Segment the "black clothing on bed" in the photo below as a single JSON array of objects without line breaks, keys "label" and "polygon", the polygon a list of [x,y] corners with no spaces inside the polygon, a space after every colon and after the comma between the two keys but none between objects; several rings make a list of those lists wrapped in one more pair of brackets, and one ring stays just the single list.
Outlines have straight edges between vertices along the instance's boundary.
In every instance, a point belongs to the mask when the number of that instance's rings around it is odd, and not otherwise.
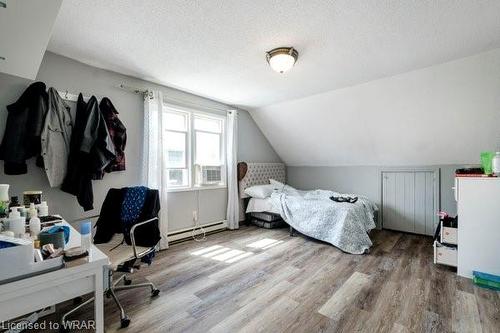
[{"label": "black clothing on bed", "polygon": [[358,198],[359,197],[341,196],[333,196],[329,198],[336,202],[342,203],[344,202],[353,203],[357,202]]}]

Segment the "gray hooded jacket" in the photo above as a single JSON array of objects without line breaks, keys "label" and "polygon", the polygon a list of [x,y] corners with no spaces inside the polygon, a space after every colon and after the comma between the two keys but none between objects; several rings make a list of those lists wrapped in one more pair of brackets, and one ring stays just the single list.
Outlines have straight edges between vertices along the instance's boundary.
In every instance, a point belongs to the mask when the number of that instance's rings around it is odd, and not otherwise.
[{"label": "gray hooded jacket", "polygon": [[61,185],[67,172],[67,162],[70,149],[70,141],[73,127],[70,109],[54,88],[48,89],[48,109],[41,135],[41,153],[46,173],[51,187],[57,187]]}]

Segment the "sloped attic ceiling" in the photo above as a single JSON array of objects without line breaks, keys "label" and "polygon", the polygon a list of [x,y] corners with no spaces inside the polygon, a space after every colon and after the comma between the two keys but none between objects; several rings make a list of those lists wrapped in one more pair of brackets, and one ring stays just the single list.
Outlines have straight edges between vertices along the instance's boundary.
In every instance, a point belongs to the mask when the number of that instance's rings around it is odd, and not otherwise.
[{"label": "sloped attic ceiling", "polygon": [[394,166],[412,166],[450,164],[480,164],[480,151],[500,151],[500,48],[488,52],[388,78],[373,81],[359,85],[277,104],[251,111],[252,116],[284,162],[296,166],[346,166],[351,165]]},{"label": "sloped attic ceiling", "polygon": [[[212,0],[208,1],[162,0],[135,1],[131,0],[65,0],[62,5],[48,49],[55,52],[88,64],[175,87],[227,103],[243,106],[257,107],[354,85],[467,56],[500,47],[500,0],[385,1],[373,0],[309,0],[305,1],[289,0],[272,1],[264,0]],[[300,53],[296,67],[283,76],[273,72],[265,62],[265,52],[277,46],[295,46]]]},{"label": "sloped attic ceiling", "polygon": [[62,0],[45,0],[41,1],[37,0],[4,0],[0,2],[0,73],[5,73],[33,80],[36,76],[48,43],[51,34],[52,28],[57,16]]}]

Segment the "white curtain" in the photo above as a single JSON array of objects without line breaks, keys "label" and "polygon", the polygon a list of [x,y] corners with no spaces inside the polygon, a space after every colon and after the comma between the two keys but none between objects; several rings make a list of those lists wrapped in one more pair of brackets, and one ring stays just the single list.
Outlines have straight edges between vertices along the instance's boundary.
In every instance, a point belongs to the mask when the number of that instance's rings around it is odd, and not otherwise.
[{"label": "white curtain", "polygon": [[147,91],[144,96],[144,132],[143,163],[142,172],[143,184],[150,188],[159,190],[161,207],[159,215],[159,224],[161,236],[160,245],[160,250],[168,248],[168,241],[167,237],[168,229],[167,199],[168,193],[167,194],[166,159],[164,148],[165,144],[164,127],[166,126],[163,102],[163,94],[159,91]]},{"label": "white curtain", "polygon": [[238,141],[237,122],[238,122],[236,110],[229,110],[227,117],[227,144],[226,148],[227,162],[227,178],[228,192],[227,215],[228,229],[239,229],[239,200],[238,191],[237,168],[237,151]]}]

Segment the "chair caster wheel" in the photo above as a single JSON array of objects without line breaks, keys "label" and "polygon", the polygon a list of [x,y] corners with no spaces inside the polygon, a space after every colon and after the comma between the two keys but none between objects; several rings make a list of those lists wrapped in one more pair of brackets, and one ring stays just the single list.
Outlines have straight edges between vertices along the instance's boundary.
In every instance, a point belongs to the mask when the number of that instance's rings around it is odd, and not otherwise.
[{"label": "chair caster wheel", "polygon": [[158,289],[154,289],[153,291],[152,289],[151,295],[152,293],[152,297],[158,296],[160,292],[160,290]]},{"label": "chair caster wheel", "polygon": [[133,282],[132,281],[131,279],[127,279],[125,278],[123,282],[124,282],[124,285],[129,285]]},{"label": "chair caster wheel", "polygon": [[121,326],[119,327],[124,328],[125,328],[129,326],[130,322],[130,319],[127,317],[123,318],[121,320]]}]

